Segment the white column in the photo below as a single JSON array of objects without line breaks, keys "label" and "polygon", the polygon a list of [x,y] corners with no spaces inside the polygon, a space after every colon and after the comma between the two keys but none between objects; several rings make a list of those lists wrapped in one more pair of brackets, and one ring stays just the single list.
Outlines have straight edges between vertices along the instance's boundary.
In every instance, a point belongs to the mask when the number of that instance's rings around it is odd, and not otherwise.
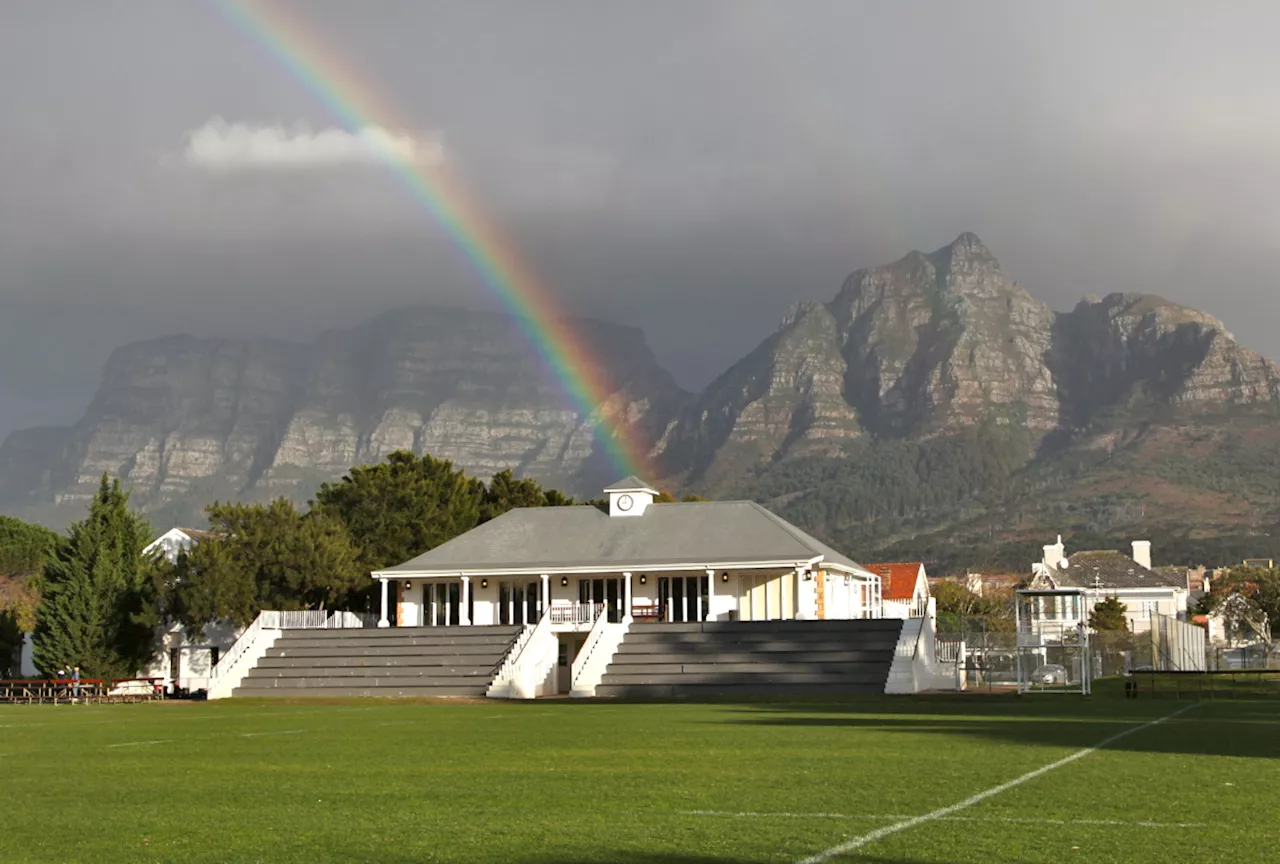
[{"label": "white column", "polygon": [[624,623],[628,623],[632,621],[632,574],[625,571],[622,575],[622,614],[621,619]]},{"label": "white column", "polygon": [[437,600],[437,588],[435,583],[427,583],[425,589],[428,595],[428,600],[430,607],[430,621],[432,626],[439,626],[439,612]]},{"label": "white column", "polygon": [[708,609],[707,620],[717,620],[717,615],[715,609],[715,581],[716,575],[714,570],[710,569],[706,570],[708,581],[708,594],[707,603]]},{"label": "white column", "polygon": [[384,578],[380,579],[381,587],[381,615],[378,623],[378,627],[383,628],[389,627],[390,623],[388,617],[388,580]]},{"label": "white column", "polygon": [[541,574],[542,606],[543,614],[546,614],[551,602],[551,593],[550,578],[549,574]]},{"label": "white column", "polygon": [[458,623],[464,626],[468,626],[471,624],[470,617],[468,613],[468,602],[470,594],[470,577],[466,576],[461,576],[461,582],[459,612],[459,619]]}]

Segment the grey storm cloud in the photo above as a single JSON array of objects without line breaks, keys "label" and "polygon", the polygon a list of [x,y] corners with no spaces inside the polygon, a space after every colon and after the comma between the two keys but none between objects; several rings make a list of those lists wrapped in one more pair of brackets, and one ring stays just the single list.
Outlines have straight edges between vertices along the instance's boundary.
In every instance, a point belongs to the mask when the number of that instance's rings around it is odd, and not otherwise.
[{"label": "grey storm cloud", "polygon": [[304,337],[405,303],[443,302],[485,307],[496,303],[452,241],[397,175],[373,164],[389,153],[449,172],[481,217],[510,241],[568,311],[642,326],[662,360],[686,386],[699,386],[757,343],[794,300],[830,298],[848,271],[944,244],[966,229],[982,235],[1020,284],[1058,309],[1089,293],[1151,291],[1219,315],[1245,344],[1278,355],[1276,285],[1280,119],[1273,107],[1280,66],[1270,35],[1280,26],[1277,4],[1120,3],[785,2],[519,3],[255,0],[306,26],[323,49],[331,81],[358,80],[368,95],[352,105],[365,119],[351,127],[210,4],[14,0],[0,7],[0,428],[74,420],[91,395],[102,360],[118,343],[165,334]]}]

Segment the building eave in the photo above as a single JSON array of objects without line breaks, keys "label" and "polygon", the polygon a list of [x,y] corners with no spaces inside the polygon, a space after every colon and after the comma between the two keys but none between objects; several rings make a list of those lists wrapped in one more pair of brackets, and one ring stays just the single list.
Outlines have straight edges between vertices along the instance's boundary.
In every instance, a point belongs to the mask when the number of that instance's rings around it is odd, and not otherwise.
[{"label": "building eave", "polygon": [[865,578],[869,575],[837,563],[823,563],[823,555],[807,559],[780,559],[760,561],[703,561],[652,563],[639,562],[623,564],[600,565],[523,567],[509,568],[479,567],[409,571],[384,570],[371,572],[372,579],[416,579],[482,577],[558,575],[604,574],[675,572],[697,570],[744,570],[813,568],[821,564],[821,569],[835,569]]}]

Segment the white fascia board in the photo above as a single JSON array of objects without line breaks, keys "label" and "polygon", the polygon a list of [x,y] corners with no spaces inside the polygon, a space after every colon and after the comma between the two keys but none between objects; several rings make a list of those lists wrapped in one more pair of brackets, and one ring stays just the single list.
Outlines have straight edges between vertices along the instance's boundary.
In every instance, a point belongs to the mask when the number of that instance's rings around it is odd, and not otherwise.
[{"label": "white fascia board", "polygon": [[457,578],[464,576],[483,576],[487,577],[510,576],[565,575],[641,572],[648,573],[717,569],[715,570],[793,569],[799,567],[810,567],[821,561],[821,556],[807,560],[786,560],[735,562],[695,562],[661,565],[648,565],[641,563],[624,565],[547,568],[511,568],[507,569],[475,568],[448,570],[401,571],[376,571],[371,573],[372,579]]}]

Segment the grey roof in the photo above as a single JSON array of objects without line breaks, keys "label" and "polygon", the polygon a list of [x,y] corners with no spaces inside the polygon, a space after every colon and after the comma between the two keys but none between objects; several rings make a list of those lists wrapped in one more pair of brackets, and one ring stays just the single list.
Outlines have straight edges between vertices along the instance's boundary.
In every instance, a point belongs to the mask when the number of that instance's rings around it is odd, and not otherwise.
[{"label": "grey roof", "polygon": [[650,491],[657,492],[651,485],[633,475],[631,475],[608,486],[603,490],[605,493],[616,492],[639,491]]},{"label": "grey roof", "polygon": [[613,570],[774,562],[783,566],[821,556],[823,562],[856,572],[867,572],[858,564],[752,501],[653,504],[640,516],[612,517],[594,505],[514,509],[409,561],[378,572],[390,574],[446,574],[462,572],[484,573],[509,570],[542,572],[577,569]]},{"label": "grey roof", "polygon": [[1059,587],[1094,588],[1100,579],[1100,587],[1108,589],[1157,588],[1187,588],[1185,568],[1164,568],[1148,569],[1138,564],[1130,557],[1119,551],[1101,551],[1081,551],[1068,557],[1068,568],[1053,568],[1051,575],[1052,582]]}]

